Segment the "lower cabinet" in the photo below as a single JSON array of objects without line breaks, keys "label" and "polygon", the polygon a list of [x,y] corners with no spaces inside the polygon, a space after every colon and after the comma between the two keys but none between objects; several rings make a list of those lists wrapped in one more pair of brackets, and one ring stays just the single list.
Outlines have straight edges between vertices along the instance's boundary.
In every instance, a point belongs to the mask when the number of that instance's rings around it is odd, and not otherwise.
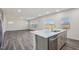
[{"label": "lower cabinet", "polygon": [[66,42],[67,36],[67,32],[64,32],[60,33],[57,37],[57,45],[58,43],[57,48],[58,50],[62,49],[62,48]]},{"label": "lower cabinet", "polygon": [[36,36],[36,50],[60,50],[66,42],[66,37],[67,39],[66,35],[67,37],[66,32],[61,32],[63,33],[59,33],[58,35],[53,36],[49,38],[44,38],[37,35]]},{"label": "lower cabinet", "polygon": [[54,36],[50,38],[46,38],[48,39],[38,36],[36,36],[36,50],[57,50],[57,38],[54,38]]},{"label": "lower cabinet", "polygon": [[49,39],[49,50],[57,50],[57,38],[55,37],[56,38],[52,37]]},{"label": "lower cabinet", "polygon": [[41,37],[37,35],[36,36],[36,50],[48,50],[48,40],[45,38]]}]

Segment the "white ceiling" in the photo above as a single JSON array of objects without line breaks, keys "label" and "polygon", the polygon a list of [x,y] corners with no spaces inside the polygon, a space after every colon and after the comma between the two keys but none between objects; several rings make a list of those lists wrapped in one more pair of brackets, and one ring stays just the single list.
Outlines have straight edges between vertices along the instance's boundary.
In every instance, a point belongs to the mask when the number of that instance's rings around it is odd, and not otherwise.
[{"label": "white ceiling", "polygon": [[15,17],[26,19],[35,18],[49,13],[53,13],[59,11],[65,10],[69,8],[3,8],[3,11],[6,17],[17,18]]}]

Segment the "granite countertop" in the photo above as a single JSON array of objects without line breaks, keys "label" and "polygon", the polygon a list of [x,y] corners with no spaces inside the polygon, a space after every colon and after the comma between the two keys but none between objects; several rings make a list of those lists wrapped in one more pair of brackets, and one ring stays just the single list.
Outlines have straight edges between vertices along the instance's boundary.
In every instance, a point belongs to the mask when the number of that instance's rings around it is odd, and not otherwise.
[{"label": "granite countertop", "polygon": [[[50,37],[58,34],[65,31],[66,30],[60,29],[54,29],[54,31],[48,30],[49,29],[45,29],[43,30],[31,31],[31,33],[33,33],[35,35],[42,36],[40,37],[49,38]],[[58,32],[53,32],[56,30],[58,30]]]}]

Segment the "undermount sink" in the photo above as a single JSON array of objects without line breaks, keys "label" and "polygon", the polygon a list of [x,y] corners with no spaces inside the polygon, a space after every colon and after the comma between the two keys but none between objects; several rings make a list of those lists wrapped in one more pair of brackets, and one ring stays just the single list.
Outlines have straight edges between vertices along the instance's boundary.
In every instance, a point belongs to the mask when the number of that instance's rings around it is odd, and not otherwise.
[{"label": "undermount sink", "polygon": [[60,30],[53,30],[53,32],[60,32]]},{"label": "undermount sink", "polygon": [[60,32],[62,30],[52,30],[52,32]]}]

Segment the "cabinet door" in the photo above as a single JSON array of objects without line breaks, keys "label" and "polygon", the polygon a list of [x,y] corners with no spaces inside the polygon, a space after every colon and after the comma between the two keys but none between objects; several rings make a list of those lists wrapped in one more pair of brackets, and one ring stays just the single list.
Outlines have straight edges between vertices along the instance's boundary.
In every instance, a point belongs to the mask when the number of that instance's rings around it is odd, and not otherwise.
[{"label": "cabinet door", "polygon": [[36,50],[48,50],[48,39],[41,37],[37,35],[36,36]]},{"label": "cabinet door", "polygon": [[64,32],[60,33],[57,37],[58,41],[58,49],[61,49],[62,47],[66,42],[66,35],[67,37],[66,32]]},{"label": "cabinet door", "polygon": [[55,37],[54,39],[53,37],[49,39],[49,50],[57,50],[57,38]]}]

